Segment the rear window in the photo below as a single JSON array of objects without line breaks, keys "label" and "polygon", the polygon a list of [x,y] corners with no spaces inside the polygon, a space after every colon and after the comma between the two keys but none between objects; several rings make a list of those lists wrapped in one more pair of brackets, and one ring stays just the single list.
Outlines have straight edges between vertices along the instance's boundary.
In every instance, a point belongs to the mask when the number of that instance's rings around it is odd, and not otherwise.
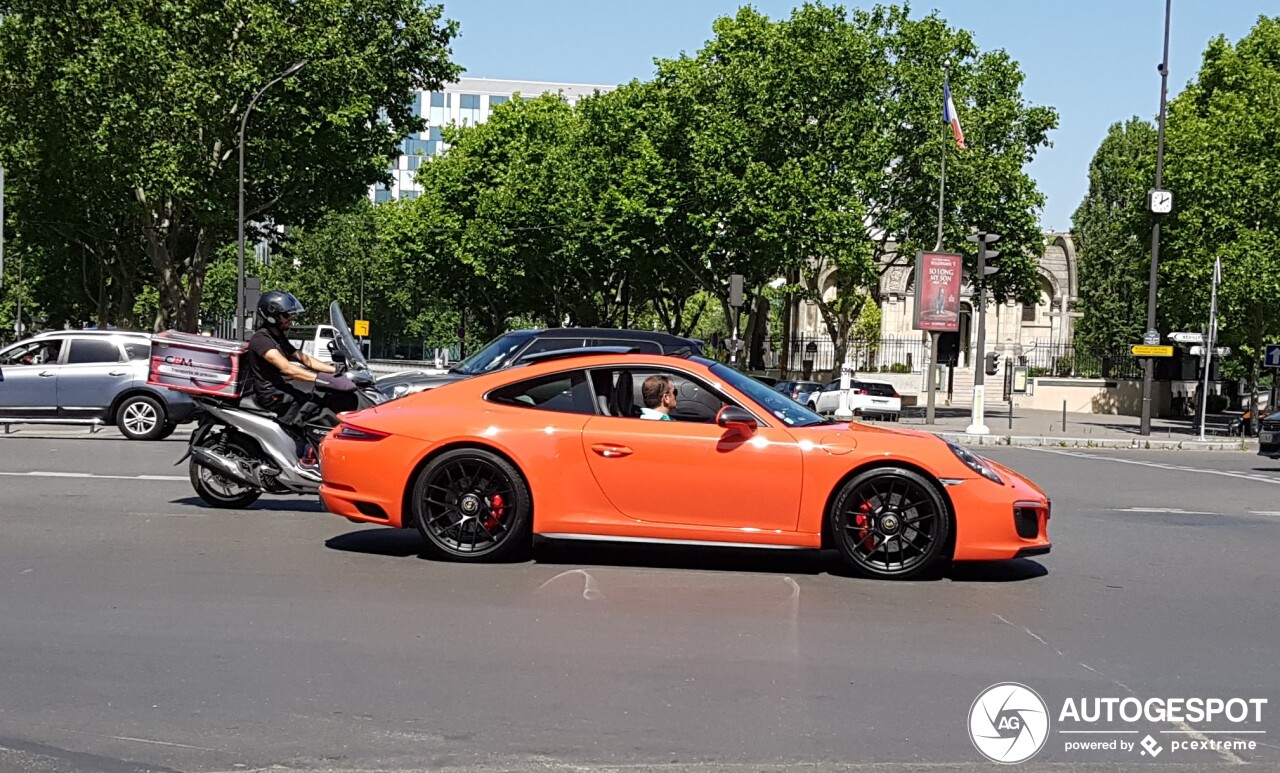
[{"label": "rear window", "polygon": [[147,360],[150,356],[150,344],[141,342],[125,342],[124,347],[127,355],[130,360]]},{"label": "rear window", "polygon": [[863,387],[871,396],[893,397],[896,393],[896,389],[892,385],[883,383],[868,383],[864,382]]},{"label": "rear window", "polygon": [[116,343],[109,340],[87,339],[73,339],[67,362],[71,364],[104,363],[114,363],[120,361],[120,353]]}]

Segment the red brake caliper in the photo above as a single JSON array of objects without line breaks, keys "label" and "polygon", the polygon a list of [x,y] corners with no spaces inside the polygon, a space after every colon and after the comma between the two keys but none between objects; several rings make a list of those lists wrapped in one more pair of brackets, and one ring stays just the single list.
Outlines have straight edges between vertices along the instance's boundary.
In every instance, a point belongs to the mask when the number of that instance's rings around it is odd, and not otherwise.
[{"label": "red brake caliper", "polygon": [[484,525],[486,529],[492,529],[496,527],[500,519],[504,516],[505,510],[505,504],[501,494],[495,494],[490,501],[490,514],[485,518]]},{"label": "red brake caliper", "polygon": [[855,517],[855,524],[859,529],[859,538],[863,540],[864,547],[869,551],[873,550],[875,546],[875,542],[874,537],[870,535],[869,524],[869,518],[867,514],[871,511],[872,506],[870,501],[865,501],[859,508],[860,512]]}]

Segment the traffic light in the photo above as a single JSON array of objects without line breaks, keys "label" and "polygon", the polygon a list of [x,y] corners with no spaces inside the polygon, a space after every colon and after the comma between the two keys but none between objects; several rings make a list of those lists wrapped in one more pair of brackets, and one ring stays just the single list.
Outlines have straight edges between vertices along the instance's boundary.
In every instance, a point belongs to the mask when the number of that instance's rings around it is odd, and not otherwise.
[{"label": "traffic light", "polygon": [[1000,239],[1002,235],[980,231],[965,238],[969,241],[977,243],[978,247],[977,265],[979,274],[983,277],[991,276],[999,272],[1000,268],[995,262],[1001,252],[988,247]]},{"label": "traffic light", "polygon": [[998,355],[994,352],[986,353],[985,362],[985,371],[986,375],[995,375],[998,371]]}]

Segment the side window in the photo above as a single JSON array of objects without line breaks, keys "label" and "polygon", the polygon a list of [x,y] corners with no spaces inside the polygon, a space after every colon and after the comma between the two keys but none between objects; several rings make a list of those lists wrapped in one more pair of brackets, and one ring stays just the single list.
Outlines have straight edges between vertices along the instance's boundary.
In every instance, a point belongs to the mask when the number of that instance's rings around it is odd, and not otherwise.
[{"label": "side window", "polygon": [[623,370],[597,371],[593,380],[596,399],[603,406],[607,406],[606,414],[613,416],[639,418],[654,416],[643,409],[662,408],[661,394],[656,394],[658,400],[653,407],[647,404],[644,393],[645,382],[652,377],[666,377],[671,380],[676,396],[676,405],[667,413],[672,420],[700,423],[711,423],[726,401],[704,384],[689,377],[682,372],[657,368],[635,368]]},{"label": "side window", "polygon": [[109,340],[93,339],[72,339],[71,344],[71,349],[67,360],[68,364],[111,363],[119,362],[121,358],[118,346],[115,342]]},{"label": "side window", "polygon": [[15,366],[26,365],[40,365],[57,364],[62,344],[62,340],[51,340],[49,341],[35,342],[17,346],[6,351],[0,358],[0,364]]},{"label": "side window", "polygon": [[642,353],[657,354],[662,354],[662,347],[655,342],[647,341],[601,338],[592,340],[587,344],[591,346],[620,346],[638,348]]},{"label": "side window", "polygon": [[583,347],[583,338],[548,338],[537,338],[521,352],[518,359],[523,360],[526,356],[546,352]]},{"label": "side window", "polygon": [[585,373],[581,370],[559,373],[519,382],[490,392],[487,399],[493,403],[551,411],[594,415],[595,409]]},{"label": "side window", "polygon": [[839,390],[840,386],[839,380],[828,383],[823,389],[823,391],[831,392]]},{"label": "side window", "polygon": [[124,344],[126,354],[129,360],[137,361],[140,360],[149,360],[151,348],[149,343],[129,341]]}]

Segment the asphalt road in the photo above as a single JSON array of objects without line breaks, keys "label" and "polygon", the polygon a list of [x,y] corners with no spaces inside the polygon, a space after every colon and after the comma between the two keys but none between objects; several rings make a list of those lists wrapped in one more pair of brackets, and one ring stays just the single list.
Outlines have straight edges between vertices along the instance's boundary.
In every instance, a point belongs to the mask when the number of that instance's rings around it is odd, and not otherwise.
[{"label": "asphalt road", "polygon": [[[893,583],[848,578],[825,554],[573,545],[544,545],[529,563],[462,567],[424,560],[418,535],[350,524],[302,498],[269,498],[246,512],[202,508],[176,461],[183,442],[130,443],[111,436],[0,435],[0,771],[289,770],[968,770],[989,768],[967,734],[970,707],[985,687],[1007,681],[1022,682],[1046,700],[1053,722],[1048,741],[1027,770],[1099,770],[1147,764],[1154,770],[1280,769],[1280,625],[1276,596],[1280,542],[1280,463],[1236,453],[992,449],[989,454],[1038,480],[1053,497],[1053,554],[1033,560],[955,568],[941,581]],[[1108,698],[1268,698],[1258,723],[1100,723],[1132,734],[1064,734],[1058,713],[1065,701]],[[1134,750],[1066,750],[1072,740],[1142,739],[1148,733],[1166,747],[1154,760]],[[1254,741],[1252,751],[1172,751],[1171,741]]]}]

